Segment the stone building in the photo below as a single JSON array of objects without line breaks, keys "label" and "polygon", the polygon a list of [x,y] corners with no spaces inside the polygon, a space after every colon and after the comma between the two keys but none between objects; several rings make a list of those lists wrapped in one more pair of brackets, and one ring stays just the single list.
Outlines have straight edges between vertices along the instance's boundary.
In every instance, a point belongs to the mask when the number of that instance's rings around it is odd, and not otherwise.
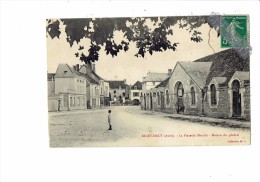
[{"label": "stone building", "polygon": [[109,84],[103,79],[95,73],[94,65],[81,65],[77,64],[72,67],[67,64],[59,64],[56,73],[48,73],[48,110],[52,111],[73,110],[78,109],[93,108],[105,106],[109,106]]},{"label": "stone building", "polygon": [[59,110],[58,105],[60,103],[59,99],[59,95],[55,95],[55,73],[47,73],[48,90],[48,111],[57,111]]},{"label": "stone building", "polygon": [[54,93],[59,96],[58,101],[58,110],[72,110],[86,108],[86,85],[85,76],[75,70],[67,64],[59,64],[57,70],[55,74],[55,89]]},{"label": "stone building", "polygon": [[110,100],[119,103],[117,104],[121,103],[124,103],[126,98],[129,98],[129,86],[130,85],[126,84],[126,80],[110,80],[106,81],[109,83],[109,94]]},{"label": "stone building", "polygon": [[76,64],[76,69],[85,76],[86,80],[86,87],[87,103],[87,107],[90,108],[94,108],[98,107],[107,106],[109,105],[109,83],[107,82],[102,78],[98,75],[96,74],[95,70],[95,66],[92,65],[94,64],[90,64],[88,65],[85,64],[80,67],[77,65]]},{"label": "stone building", "polygon": [[129,95],[129,99],[134,102],[132,103],[134,104],[139,104],[140,102],[140,97],[142,93],[142,83],[139,81],[137,81],[134,85],[130,85]]},{"label": "stone building", "polygon": [[159,73],[149,72],[145,78],[144,76],[142,83],[141,108],[143,109],[147,109],[151,110],[154,108],[152,100],[153,95],[151,94],[152,89],[155,87],[170,76],[172,70],[170,69],[169,68],[168,73]]},{"label": "stone building", "polygon": [[232,117],[250,119],[250,88],[249,65],[249,54],[243,50],[229,49],[191,62],[177,62],[170,77],[166,79],[150,91],[150,105],[154,106],[148,109],[171,113],[187,114],[194,115],[204,115],[212,117],[224,118],[228,118]]}]

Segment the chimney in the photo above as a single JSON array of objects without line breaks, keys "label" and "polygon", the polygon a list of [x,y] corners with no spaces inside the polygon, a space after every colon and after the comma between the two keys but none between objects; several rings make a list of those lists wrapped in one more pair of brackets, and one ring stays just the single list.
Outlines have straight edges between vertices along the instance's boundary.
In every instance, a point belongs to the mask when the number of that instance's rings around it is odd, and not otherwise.
[{"label": "chimney", "polygon": [[79,64],[75,64],[77,65],[73,65],[73,69],[76,71],[79,71]]},{"label": "chimney", "polygon": [[95,63],[91,63],[91,69],[95,72],[96,71],[95,68]]},{"label": "chimney", "polygon": [[126,84],[126,79],[122,80],[124,81],[124,84]]},{"label": "chimney", "polygon": [[168,74],[169,76],[172,72],[172,69],[168,69]]}]

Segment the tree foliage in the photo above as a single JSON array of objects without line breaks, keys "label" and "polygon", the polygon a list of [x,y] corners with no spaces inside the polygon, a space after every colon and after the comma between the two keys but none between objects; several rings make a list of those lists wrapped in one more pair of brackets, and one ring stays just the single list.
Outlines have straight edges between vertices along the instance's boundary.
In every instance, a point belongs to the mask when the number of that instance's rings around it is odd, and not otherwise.
[{"label": "tree foliage", "polygon": [[[201,33],[197,30],[200,26],[207,23],[211,27],[218,31],[218,36],[219,34],[220,16],[179,16],[175,17],[148,17],[140,18],[142,17],[130,18],[99,18],[77,19],[64,19],[56,20],[48,19],[46,27],[47,35],[53,38],[57,37],[58,39],[61,33],[60,28],[61,21],[65,27],[66,39],[71,47],[75,42],[79,47],[79,51],[85,49],[85,46],[79,45],[80,41],[85,38],[89,39],[91,43],[87,54],[86,52],[79,54],[79,52],[74,54],[82,61],[86,63],[98,61],[99,57],[99,52],[102,46],[104,46],[106,54],[110,54],[112,57],[117,56],[120,51],[128,51],[130,41],[135,42],[138,49],[138,52],[134,55],[143,57],[148,53],[152,55],[155,52],[160,52],[168,50],[176,51],[178,43],[169,41],[167,35],[173,35],[172,26],[178,24],[180,28],[185,29],[190,32],[191,37],[191,41],[198,42],[202,42]],[[124,33],[124,39],[119,44],[114,41],[114,31],[120,31]]]}]

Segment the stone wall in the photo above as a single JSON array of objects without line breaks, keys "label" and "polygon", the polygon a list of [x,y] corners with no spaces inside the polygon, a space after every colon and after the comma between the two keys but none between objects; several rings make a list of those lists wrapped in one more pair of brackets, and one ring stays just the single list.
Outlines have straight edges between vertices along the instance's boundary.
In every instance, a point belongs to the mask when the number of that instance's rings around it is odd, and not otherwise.
[{"label": "stone wall", "polygon": [[250,86],[246,86],[245,88],[244,97],[244,118],[248,120],[250,120]]}]

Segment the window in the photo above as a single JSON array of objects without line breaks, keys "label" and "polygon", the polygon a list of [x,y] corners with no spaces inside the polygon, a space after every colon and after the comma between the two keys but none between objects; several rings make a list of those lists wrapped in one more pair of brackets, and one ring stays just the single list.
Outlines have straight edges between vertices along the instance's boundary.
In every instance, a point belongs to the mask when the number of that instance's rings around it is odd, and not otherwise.
[{"label": "window", "polygon": [[160,95],[158,91],[157,94],[158,105],[160,105]]},{"label": "window", "polygon": [[136,97],[140,96],[139,95],[139,92],[133,92],[133,96]]},{"label": "window", "polygon": [[195,91],[194,87],[191,87],[191,105],[195,105],[196,100],[195,99]]},{"label": "window", "polygon": [[217,101],[216,103],[216,88],[214,84],[213,83],[210,87],[211,99],[211,105],[216,105]]},{"label": "window", "polygon": [[166,90],[166,102],[168,106],[170,102],[169,96],[169,92],[170,91]]},{"label": "window", "polygon": [[116,90],[114,90],[114,94],[116,94]]},{"label": "window", "polygon": [[70,97],[70,106],[72,106],[72,97]]},{"label": "window", "polygon": [[137,90],[137,86],[134,86],[134,90]]}]

